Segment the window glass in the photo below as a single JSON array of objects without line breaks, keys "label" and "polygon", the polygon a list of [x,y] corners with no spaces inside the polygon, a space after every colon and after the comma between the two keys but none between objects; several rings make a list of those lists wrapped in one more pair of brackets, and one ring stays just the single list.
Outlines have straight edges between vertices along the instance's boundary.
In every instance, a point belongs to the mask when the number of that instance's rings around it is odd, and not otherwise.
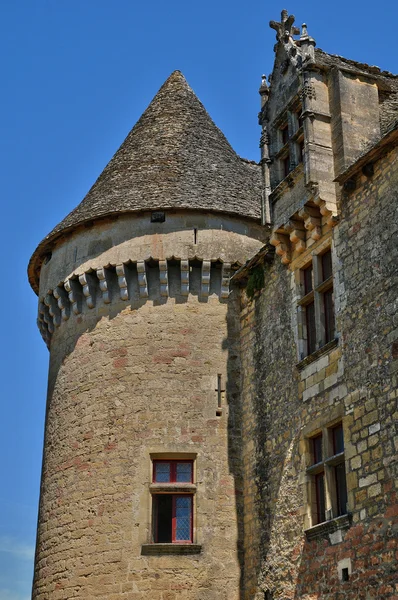
[{"label": "window glass", "polygon": [[328,289],[323,295],[324,302],[325,322],[325,341],[326,343],[334,339],[335,331],[334,308],[334,304],[333,289]]},{"label": "window glass", "polygon": [[154,463],[154,481],[160,483],[167,482],[171,482],[171,466],[170,462],[159,461]]},{"label": "window glass", "polygon": [[331,252],[330,250],[326,252],[321,256],[322,272],[322,276],[323,276],[322,280],[324,281],[330,277],[332,276],[332,259]]},{"label": "window glass", "polygon": [[335,466],[335,478],[336,492],[337,516],[346,514],[347,510],[347,498],[346,477],[345,466],[344,462],[343,462]]},{"label": "window glass", "polygon": [[325,496],[324,477],[324,473],[320,473],[315,476],[316,495],[317,513],[317,523],[321,523],[325,521]]},{"label": "window glass", "polygon": [[335,427],[332,428],[333,450],[333,454],[338,454],[344,451],[344,445],[343,430],[341,422],[340,424]]},{"label": "window glass", "polygon": [[305,306],[306,318],[307,340],[307,354],[313,353],[316,349],[316,335],[315,312],[315,306],[313,302],[310,303]]},{"label": "window glass", "polygon": [[185,482],[192,482],[192,463],[190,462],[177,462],[176,465],[176,482],[182,483]]},{"label": "window glass", "polygon": [[312,439],[313,447],[313,458],[314,464],[320,463],[321,462],[323,457],[322,454],[322,434],[320,434]]},{"label": "window glass", "polygon": [[191,540],[191,522],[192,502],[192,498],[189,496],[175,496],[175,541],[187,541]]},{"label": "window glass", "polygon": [[313,289],[312,276],[313,268],[311,263],[311,266],[310,266],[303,271],[304,285],[304,293],[306,294],[310,293]]}]

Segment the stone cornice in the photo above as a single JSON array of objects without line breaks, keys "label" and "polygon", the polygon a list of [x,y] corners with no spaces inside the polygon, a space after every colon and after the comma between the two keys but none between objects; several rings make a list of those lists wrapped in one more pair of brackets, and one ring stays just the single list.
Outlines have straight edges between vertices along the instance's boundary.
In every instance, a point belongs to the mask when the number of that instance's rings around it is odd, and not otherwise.
[{"label": "stone cornice", "polygon": [[[74,273],[55,287],[39,297],[38,326],[44,340],[49,348],[54,331],[70,318],[92,310],[99,306],[119,302],[140,301],[144,302],[148,299],[178,295],[184,297],[194,294],[200,296],[201,301],[206,300],[210,294],[214,294],[224,301],[229,298],[229,284],[231,273],[231,263],[225,263],[221,260],[207,260],[196,258],[192,260],[171,257],[163,260],[151,259],[144,261],[131,261],[113,265],[108,264],[82,273]],[[193,268],[200,272],[198,285],[198,275],[193,286],[192,273]],[[175,291],[170,295],[171,282]],[[151,280],[149,285],[149,272],[152,268]]]}]

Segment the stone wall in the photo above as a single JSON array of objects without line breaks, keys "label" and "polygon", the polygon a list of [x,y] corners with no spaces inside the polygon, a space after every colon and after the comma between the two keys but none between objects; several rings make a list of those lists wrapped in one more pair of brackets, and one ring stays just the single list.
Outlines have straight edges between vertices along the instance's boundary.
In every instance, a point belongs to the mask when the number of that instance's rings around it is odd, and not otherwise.
[{"label": "stone wall", "polygon": [[[38,600],[100,599],[159,600],[239,600],[242,565],[242,499],[239,319],[236,302],[229,295],[224,266],[242,262],[262,245],[260,230],[255,224],[186,213],[181,219],[170,214],[163,224],[150,224],[150,215],[122,219],[75,233],[56,249],[43,269],[40,290],[43,307],[41,326],[52,334],[46,337],[50,350],[49,383],[44,456],[33,599]],[[152,534],[152,460],[156,458],[185,458],[194,460],[194,523],[193,544],[155,547]],[[66,299],[60,285],[69,281],[76,284]],[[57,288],[65,309],[53,304]],[[218,404],[218,376],[221,376],[221,408]]]},{"label": "stone wall", "polygon": [[[398,511],[396,501],[396,471],[393,420],[397,415],[398,323],[397,319],[398,193],[397,152],[392,150],[375,164],[373,176],[357,175],[356,190],[342,194],[340,221],[332,231],[332,241],[337,341],[316,356],[297,365],[298,360],[294,273],[276,257],[273,265],[265,265],[265,286],[250,304],[242,291],[241,300],[242,363],[245,367],[242,392],[244,423],[245,532],[253,537],[253,548],[260,546],[260,552],[251,551],[251,539],[245,539],[247,592],[245,598],[277,598],[383,600],[395,598],[394,567],[396,540],[393,534]],[[342,421],[344,432],[349,518],[332,519],[327,526],[313,526],[309,493],[310,478],[305,472],[309,462],[308,438],[325,425]]]}]

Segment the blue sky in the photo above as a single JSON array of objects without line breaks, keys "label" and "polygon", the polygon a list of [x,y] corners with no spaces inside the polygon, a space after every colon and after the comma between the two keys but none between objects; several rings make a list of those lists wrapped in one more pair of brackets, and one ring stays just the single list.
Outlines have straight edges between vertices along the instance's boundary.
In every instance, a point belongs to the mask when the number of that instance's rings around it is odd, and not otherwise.
[{"label": "blue sky", "polygon": [[[2,75],[0,157],[3,214],[1,244],[3,271],[0,296],[3,327],[0,454],[3,458],[0,491],[0,600],[28,600],[30,596],[42,450],[48,354],[36,328],[37,300],[26,279],[26,265],[36,245],[68,212],[78,204],[166,78],[174,70],[180,68],[214,120],[241,156],[259,160],[257,115],[259,108],[258,90],[262,73],[271,73],[275,32],[267,27],[270,19],[279,20],[282,4],[267,1],[203,0],[199,3],[176,0],[143,2],[134,0],[0,0]],[[364,2],[337,0],[333,3],[293,0],[285,7],[296,16],[296,24],[305,23],[321,49],[398,72],[394,27],[398,11],[395,1]]]}]

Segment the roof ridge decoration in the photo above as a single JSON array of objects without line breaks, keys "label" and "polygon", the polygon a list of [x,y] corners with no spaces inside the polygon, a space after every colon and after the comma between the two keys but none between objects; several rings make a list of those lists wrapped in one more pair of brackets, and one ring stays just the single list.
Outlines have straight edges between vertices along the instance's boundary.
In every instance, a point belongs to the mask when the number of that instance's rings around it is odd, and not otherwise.
[{"label": "roof ridge decoration", "polygon": [[[280,22],[271,20],[268,25],[276,31],[276,38],[278,43],[274,49],[276,53],[279,43],[283,46],[287,55],[287,61],[283,68],[287,68],[289,62],[300,71],[303,66],[311,64],[315,62],[315,56],[314,49],[316,44],[315,39],[308,34],[307,26],[304,22],[300,35],[300,29],[294,25],[295,19],[295,15],[289,15],[287,10],[283,9],[281,13],[281,18]],[[296,34],[301,36],[298,40],[293,39]]]}]

